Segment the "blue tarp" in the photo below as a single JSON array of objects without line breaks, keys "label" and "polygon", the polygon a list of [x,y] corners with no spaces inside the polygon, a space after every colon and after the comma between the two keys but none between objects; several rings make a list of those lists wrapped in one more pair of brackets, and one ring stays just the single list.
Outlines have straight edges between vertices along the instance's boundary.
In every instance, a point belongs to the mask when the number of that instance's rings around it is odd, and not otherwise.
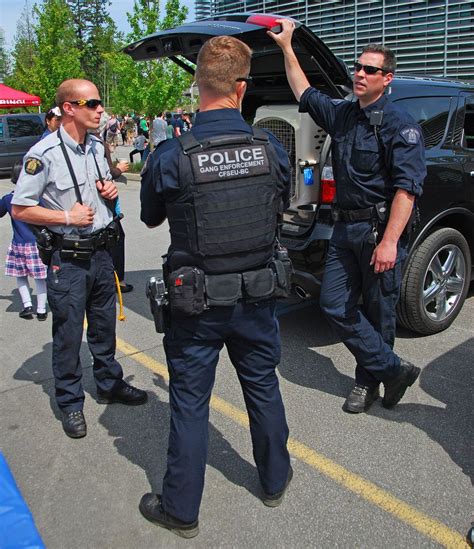
[{"label": "blue tarp", "polygon": [[0,549],[46,549],[36,529],[33,518],[27,506],[20,493],[13,476],[4,457],[0,451]]}]

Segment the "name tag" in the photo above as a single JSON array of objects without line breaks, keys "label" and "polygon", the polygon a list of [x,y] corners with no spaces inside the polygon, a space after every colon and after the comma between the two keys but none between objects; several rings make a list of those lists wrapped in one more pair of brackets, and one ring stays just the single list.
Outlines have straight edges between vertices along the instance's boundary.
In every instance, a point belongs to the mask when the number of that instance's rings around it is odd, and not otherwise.
[{"label": "name tag", "polygon": [[190,156],[196,183],[202,183],[239,178],[253,177],[270,173],[270,168],[266,150],[264,145],[250,145],[246,146],[206,151],[195,153]]}]

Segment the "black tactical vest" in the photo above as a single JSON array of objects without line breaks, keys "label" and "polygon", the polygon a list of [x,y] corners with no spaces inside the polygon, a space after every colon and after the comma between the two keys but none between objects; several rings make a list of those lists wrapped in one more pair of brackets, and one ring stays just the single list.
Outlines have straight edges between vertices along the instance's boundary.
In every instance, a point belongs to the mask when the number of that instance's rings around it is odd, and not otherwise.
[{"label": "black tactical vest", "polygon": [[171,269],[185,264],[197,266],[209,274],[240,272],[265,265],[272,258],[279,216],[283,208],[282,197],[287,184],[280,172],[277,154],[266,133],[257,128],[253,128],[253,134],[225,135],[198,141],[189,131],[178,137],[182,150],[179,161],[180,192],[166,205],[171,237],[170,256]]}]

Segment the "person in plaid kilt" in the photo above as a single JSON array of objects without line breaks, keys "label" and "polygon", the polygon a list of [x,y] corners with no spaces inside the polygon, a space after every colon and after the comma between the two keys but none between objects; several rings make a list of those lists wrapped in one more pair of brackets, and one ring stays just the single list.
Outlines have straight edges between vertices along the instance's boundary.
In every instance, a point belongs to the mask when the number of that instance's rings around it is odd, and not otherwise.
[{"label": "person in plaid kilt", "polygon": [[[47,317],[46,305],[47,297],[46,281],[47,271],[39,256],[34,235],[26,223],[10,218],[13,230],[13,239],[9,246],[5,266],[5,275],[16,277],[17,285],[23,304],[23,308],[19,315],[22,319],[33,319],[33,309],[28,280],[28,275],[35,279],[37,298],[37,307],[36,316],[39,321],[45,321]],[[11,213],[11,203],[13,192],[7,194],[0,199],[0,218]]]}]

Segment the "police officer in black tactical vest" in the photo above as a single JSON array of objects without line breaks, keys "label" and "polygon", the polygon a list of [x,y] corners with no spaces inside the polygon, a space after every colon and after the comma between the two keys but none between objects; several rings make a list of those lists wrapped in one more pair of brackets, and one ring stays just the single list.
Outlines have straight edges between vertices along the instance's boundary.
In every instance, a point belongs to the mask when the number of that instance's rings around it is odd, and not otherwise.
[{"label": "police officer in black tactical vest", "polygon": [[241,117],[240,108],[249,79],[251,51],[247,45],[232,37],[220,36],[208,40],[199,52],[196,74],[200,95],[200,107],[193,129],[177,139],[165,141],[150,157],[142,176],[141,219],[150,227],[157,227],[168,217],[171,241],[163,272],[169,301],[164,342],[170,376],[170,398],[171,416],[167,467],[161,494],[145,494],[140,503],[140,511],[148,520],[181,536],[190,538],[198,534],[198,516],[203,489],[207,453],[209,404],[220,350],[225,345],[242,387],[249,418],[253,449],[265,505],[274,507],[280,504],[292,475],[287,447],[288,429],[275,369],[281,357],[278,322],[275,313],[275,298],[288,292],[290,266],[276,240],[279,217],[289,201],[290,171],[288,156],[281,144],[269,133],[251,128]]}]

